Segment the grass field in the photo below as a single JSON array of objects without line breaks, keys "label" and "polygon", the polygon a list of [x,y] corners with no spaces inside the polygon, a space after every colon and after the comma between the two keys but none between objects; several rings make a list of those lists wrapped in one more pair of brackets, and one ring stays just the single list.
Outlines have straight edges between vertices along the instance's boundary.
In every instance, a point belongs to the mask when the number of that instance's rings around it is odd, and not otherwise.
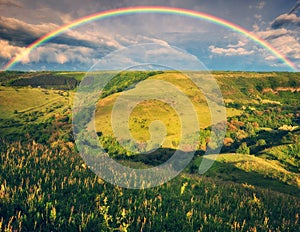
[{"label": "grass field", "polygon": [[[286,170],[281,163],[275,160],[270,160],[254,156],[255,155],[237,154],[219,154],[213,166],[204,174],[208,177],[210,177],[224,181],[230,181],[253,186],[253,187],[268,188],[278,192],[287,193],[293,195],[300,195],[300,173],[297,173]],[[194,161],[197,166],[199,166],[202,160],[201,156]]]},{"label": "grass field", "polygon": [[[162,146],[162,147],[175,148],[174,144],[178,142],[180,138],[181,127],[180,120],[180,116],[169,106],[167,104],[157,100],[148,100],[146,101],[142,101],[131,113],[129,122],[132,135],[137,141],[146,141],[150,139],[149,128],[150,124],[155,120],[161,120],[167,128],[167,136]],[[211,113],[205,99],[203,94],[196,85],[192,83],[192,81],[182,74],[173,72],[169,72],[160,74],[150,77],[149,80],[154,79],[167,81],[175,86],[191,100],[198,117],[200,128],[205,128],[211,125]],[[99,101],[96,112],[95,121],[96,130],[101,132],[105,135],[113,135],[113,132],[111,124],[111,115],[114,104],[118,97],[121,97],[124,92],[113,94]],[[242,111],[234,108],[227,108],[226,113],[228,117],[241,114]]]},{"label": "grass field", "polygon": [[58,91],[50,90],[44,90],[36,88],[20,88],[0,87],[0,96],[1,100],[0,105],[0,110],[1,118],[10,118],[14,116],[15,109],[16,110],[21,113],[30,111],[35,109],[40,110],[48,105],[54,104],[56,102],[65,102],[64,97],[58,94]]},{"label": "grass field", "polygon": [[0,87],[0,125],[1,135],[9,135],[14,133],[19,132],[22,126],[38,124],[43,123],[53,117],[65,114],[62,112],[69,112],[71,107],[73,93],[65,91],[37,88],[26,87],[24,88]]},{"label": "grass field", "polygon": [[[200,122],[199,135],[200,145],[192,161],[179,176],[164,184],[150,189],[132,190],[115,186],[103,180],[90,170],[76,149],[72,128],[72,102],[76,89],[70,90],[45,88],[58,83],[56,78],[62,76],[79,81],[85,73],[67,72],[39,72],[35,73],[17,72],[0,73],[0,231],[254,231],[299,231],[300,187],[300,129],[299,92],[295,91],[300,85],[299,73],[212,72],[219,84],[226,104],[227,128],[223,149],[211,168],[204,175],[199,175],[198,169],[210,139],[211,116],[203,95],[194,84],[183,75],[174,72],[156,73],[125,72],[116,78],[106,90],[105,96],[99,94],[95,122],[99,138],[108,154],[121,164],[135,168],[148,168],[161,164],[173,154],[180,138],[181,130],[180,116],[170,105],[158,100],[145,100],[132,109],[129,119],[130,132],[137,141],[145,141],[150,139],[149,127],[154,120],[161,120],[167,129],[167,136],[161,148],[150,154],[134,154],[126,151],[117,141],[111,127],[111,113],[117,99],[138,89],[139,83],[133,86],[134,83],[144,79],[168,81],[186,95],[194,107]],[[39,76],[52,78],[53,82],[43,88],[35,88],[24,86],[10,86],[10,81],[18,79],[31,79],[35,85]]]}]

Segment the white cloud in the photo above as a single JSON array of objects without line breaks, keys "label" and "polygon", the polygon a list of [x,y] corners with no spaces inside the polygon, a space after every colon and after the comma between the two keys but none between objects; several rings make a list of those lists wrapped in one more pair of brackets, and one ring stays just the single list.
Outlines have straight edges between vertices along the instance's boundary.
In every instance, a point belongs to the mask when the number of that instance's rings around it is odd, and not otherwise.
[{"label": "white cloud", "polygon": [[65,24],[69,23],[73,21],[73,16],[72,18],[71,14],[66,13],[64,14],[59,15],[60,18],[63,23]]},{"label": "white cloud", "polygon": [[294,59],[300,59],[300,44],[298,40],[292,36],[290,35],[286,35],[281,37],[280,37],[273,40],[271,42],[274,47],[278,49],[281,53]]},{"label": "white cloud", "polygon": [[290,26],[294,26],[299,27],[300,25],[300,17],[299,17],[295,14],[283,14],[279,16],[271,23],[271,27],[274,29],[276,29],[284,27],[290,25]]},{"label": "white cloud", "polygon": [[222,48],[213,46],[209,46],[210,51],[213,53],[221,55],[230,56],[234,56],[249,55],[254,53],[254,51],[250,51],[240,47],[241,48]]},{"label": "white cloud", "polygon": [[259,31],[260,27],[256,24],[255,23],[252,27],[254,32]]},{"label": "white cloud", "polygon": [[65,54],[61,53],[59,54],[57,54],[57,61],[59,64],[63,64],[67,62],[68,60],[68,58]]},{"label": "white cloud", "polygon": [[256,34],[257,36],[266,40],[270,40],[286,35],[290,33],[287,29],[283,28],[279,29],[267,29],[264,31],[260,31],[256,32]]},{"label": "white cloud", "polygon": [[286,28],[281,28],[279,29],[267,29],[266,31],[262,31],[256,32],[257,36],[264,39],[280,52],[282,54],[290,59],[294,59],[296,60],[300,59],[300,45],[297,32],[285,29]]},{"label": "white cloud", "polygon": [[39,47],[32,51],[20,61],[24,64],[32,62],[44,62],[51,63],[64,64],[68,62],[76,62],[90,64],[95,61],[94,60],[95,54],[94,55],[94,50],[90,48],[74,46],[63,45],[53,44],[46,44],[48,45]]},{"label": "white cloud", "polygon": [[126,46],[133,45],[138,43],[138,41],[136,37],[127,36],[123,36],[123,35],[118,34],[114,36],[116,37],[115,38],[118,42],[119,43],[124,46]]},{"label": "white cloud", "polygon": [[215,54],[223,55],[228,56],[236,56],[249,55],[254,53],[254,51],[245,49],[244,47],[247,43],[246,40],[242,40],[244,39],[240,40],[239,40],[237,44],[230,44],[225,47],[225,48],[213,46],[209,46],[210,51]]},{"label": "white cloud", "polygon": [[[299,8],[299,0],[295,7],[287,14],[283,14],[279,16],[271,22],[269,27],[263,30],[259,31],[260,28],[258,26],[254,26],[254,32],[258,37],[263,39],[266,41],[280,53],[284,56],[293,61],[296,66],[300,64],[300,46],[299,35],[300,17],[293,13],[295,11]],[[278,60],[278,58],[266,53],[267,52],[262,52],[265,57],[265,60],[269,61],[273,61]]]},{"label": "white cloud", "polygon": [[263,1],[261,3],[260,1],[256,7],[257,9],[261,10],[265,7],[266,3],[267,2]]},{"label": "white cloud", "polygon": [[266,55],[265,60],[272,61],[270,60],[274,61],[272,60],[277,60],[277,58],[275,56],[271,55],[268,56],[267,57]]},{"label": "white cloud", "polygon": [[255,13],[254,18],[260,21],[262,20],[262,15],[260,14],[256,14]]},{"label": "white cloud", "polygon": [[249,5],[248,8],[251,9],[257,9],[261,10],[265,7],[266,3],[265,1],[262,1],[257,4],[253,5]]},{"label": "white cloud", "polygon": [[12,45],[10,45],[8,41],[4,40],[0,40],[0,45],[1,49],[0,50],[0,57],[4,58],[5,59],[11,59],[15,56],[22,53],[26,50],[25,47],[20,47]]},{"label": "white cloud", "polygon": [[161,39],[153,38],[146,36],[139,35],[137,38],[140,43],[153,43],[158,44],[164,46],[169,46],[168,42],[165,41]]},{"label": "white cloud", "polygon": [[107,35],[106,35],[98,31],[95,31],[87,30],[83,32],[82,31],[70,30],[69,30],[65,33],[69,36],[78,40],[87,41],[97,44],[100,46],[105,46],[112,47],[118,49],[122,48],[123,46],[116,40],[111,36]]}]

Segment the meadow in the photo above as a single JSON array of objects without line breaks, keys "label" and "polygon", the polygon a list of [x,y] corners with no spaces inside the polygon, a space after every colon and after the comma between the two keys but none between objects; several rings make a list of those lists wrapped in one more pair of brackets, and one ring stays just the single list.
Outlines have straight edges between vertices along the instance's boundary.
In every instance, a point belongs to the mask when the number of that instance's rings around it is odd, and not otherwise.
[{"label": "meadow", "polygon": [[112,132],[110,117],[115,100],[124,93],[136,88],[140,81],[147,79],[165,80],[173,84],[187,96],[194,106],[200,121],[198,149],[192,161],[181,174],[169,182],[152,189],[132,190],[111,185],[94,174],[84,162],[75,145],[72,130],[72,104],[76,89],[85,73],[67,72],[12,72],[0,72],[0,231],[299,231],[300,187],[300,82],[299,73],[278,72],[212,72],[220,87],[225,101],[227,118],[226,133],[221,152],[213,166],[203,175],[198,175],[198,168],[209,145],[211,126],[211,118],[204,96],[191,81],[179,73],[167,71],[127,72],[118,74],[104,90],[97,103],[95,122],[100,141],[108,153],[117,161],[125,165],[137,168],[145,168],[155,166],[168,159],[177,147],[180,133],[180,116],[168,105],[159,101],[151,100],[145,101],[137,105],[130,115],[130,129],[134,138],[141,141],[149,139],[149,125],[154,120],[162,120],[166,126],[167,136],[160,149],[150,154],[137,154],[127,151],[120,145]]}]

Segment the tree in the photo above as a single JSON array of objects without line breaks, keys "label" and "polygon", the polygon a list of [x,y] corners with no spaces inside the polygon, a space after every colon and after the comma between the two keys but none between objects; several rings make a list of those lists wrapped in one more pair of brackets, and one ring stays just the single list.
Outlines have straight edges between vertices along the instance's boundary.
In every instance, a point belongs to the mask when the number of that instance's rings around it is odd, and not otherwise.
[{"label": "tree", "polygon": [[248,147],[246,142],[244,142],[236,149],[236,153],[245,154],[250,154],[250,148]]},{"label": "tree", "polygon": [[263,86],[259,84],[257,85],[256,86],[257,92],[258,90],[261,94],[263,90]]},{"label": "tree", "polygon": [[245,127],[245,131],[246,131],[249,137],[255,137],[256,133],[255,129],[252,124],[253,123],[247,122]]},{"label": "tree", "polygon": [[256,144],[258,146],[265,146],[267,144],[265,140],[263,139],[259,139]]}]

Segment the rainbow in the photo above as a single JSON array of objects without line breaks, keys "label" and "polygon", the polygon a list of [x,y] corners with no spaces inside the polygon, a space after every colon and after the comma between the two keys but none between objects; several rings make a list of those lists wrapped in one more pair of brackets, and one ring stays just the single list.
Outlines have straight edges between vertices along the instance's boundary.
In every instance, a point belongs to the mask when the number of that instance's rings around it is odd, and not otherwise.
[{"label": "rainbow", "polygon": [[252,40],[271,52],[274,55],[280,59],[288,66],[293,70],[297,71],[296,65],[287,58],[277,50],[264,40],[258,37],[249,31],[237,25],[223,19],[204,13],[186,9],[168,7],[158,6],[138,6],[136,7],[132,7],[115,9],[101,12],[90,15],[80,18],[53,31],[41,37],[28,46],[24,52],[11,59],[4,67],[4,70],[7,70],[11,68],[25,57],[34,49],[46,42],[70,29],[74,28],[80,25],[85,24],[97,20],[113,17],[127,15],[131,14],[150,13],[169,14],[185,16],[208,21],[212,23],[226,27],[234,31],[239,33]]}]

